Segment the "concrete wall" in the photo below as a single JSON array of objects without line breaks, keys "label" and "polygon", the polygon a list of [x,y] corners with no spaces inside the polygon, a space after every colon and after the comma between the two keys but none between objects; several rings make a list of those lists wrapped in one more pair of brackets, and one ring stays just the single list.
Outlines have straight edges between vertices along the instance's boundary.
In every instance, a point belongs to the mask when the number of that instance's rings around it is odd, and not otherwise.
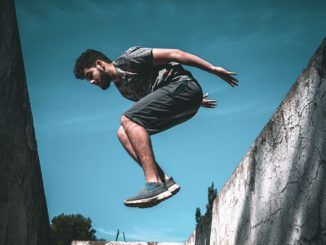
[{"label": "concrete wall", "polygon": [[286,97],[255,141],[214,202],[210,244],[326,244],[326,38]]},{"label": "concrete wall", "polygon": [[[211,245],[224,244],[279,244],[326,244],[326,38],[309,62],[308,66],[302,73],[288,94],[254,142],[241,162],[214,201],[211,224],[200,224],[204,226],[199,233],[197,228],[186,241],[186,245],[200,244],[206,245],[208,240]],[[210,235],[210,239],[203,239]]]},{"label": "concrete wall", "polygon": [[15,244],[24,245],[49,245],[49,225],[48,216],[44,193],[39,161],[27,88],[15,12],[13,1],[9,0],[0,0],[0,116],[0,244],[7,245]]}]

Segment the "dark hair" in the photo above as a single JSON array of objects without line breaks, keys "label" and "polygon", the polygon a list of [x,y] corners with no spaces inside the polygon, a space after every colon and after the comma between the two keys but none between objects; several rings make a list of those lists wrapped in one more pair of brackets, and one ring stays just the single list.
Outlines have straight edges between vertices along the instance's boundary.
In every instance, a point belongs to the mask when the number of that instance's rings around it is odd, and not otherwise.
[{"label": "dark hair", "polygon": [[76,60],[76,62],[74,68],[74,73],[76,78],[79,79],[85,79],[84,73],[84,69],[86,68],[95,67],[96,60],[102,60],[107,62],[110,63],[112,62],[107,56],[100,52],[92,49],[88,49],[82,53],[81,54]]}]

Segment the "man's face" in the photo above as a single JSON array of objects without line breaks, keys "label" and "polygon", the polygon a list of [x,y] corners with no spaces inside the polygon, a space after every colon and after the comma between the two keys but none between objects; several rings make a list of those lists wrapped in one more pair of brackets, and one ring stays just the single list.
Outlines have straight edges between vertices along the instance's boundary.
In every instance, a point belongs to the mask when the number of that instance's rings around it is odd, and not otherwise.
[{"label": "man's face", "polygon": [[85,68],[84,71],[85,78],[92,84],[97,86],[105,90],[110,87],[111,81],[111,77],[100,68],[96,67],[92,67],[90,68]]}]

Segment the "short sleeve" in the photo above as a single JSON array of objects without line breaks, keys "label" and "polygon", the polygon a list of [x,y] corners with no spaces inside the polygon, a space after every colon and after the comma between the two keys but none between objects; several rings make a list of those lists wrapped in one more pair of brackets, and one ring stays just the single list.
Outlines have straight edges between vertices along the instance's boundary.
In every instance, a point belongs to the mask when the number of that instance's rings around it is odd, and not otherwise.
[{"label": "short sleeve", "polygon": [[153,61],[152,48],[143,47],[139,46],[135,46],[130,48],[125,52],[125,58],[129,60],[131,68],[146,70],[150,70],[153,66]]}]

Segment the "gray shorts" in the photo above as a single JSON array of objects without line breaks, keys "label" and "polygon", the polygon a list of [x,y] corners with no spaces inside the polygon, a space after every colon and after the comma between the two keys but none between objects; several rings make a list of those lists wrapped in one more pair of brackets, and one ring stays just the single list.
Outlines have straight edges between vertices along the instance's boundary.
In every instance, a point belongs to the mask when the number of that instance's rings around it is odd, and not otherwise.
[{"label": "gray shorts", "polygon": [[122,114],[134,122],[144,127],[150,135],[161,132],[181,123],[189,119],[195,115],[200,107],[203,94],[200,86],[196,80],[183,80],[179,81],[171,82],[170,83],[154,91],[138,101],[129,109]]}]

